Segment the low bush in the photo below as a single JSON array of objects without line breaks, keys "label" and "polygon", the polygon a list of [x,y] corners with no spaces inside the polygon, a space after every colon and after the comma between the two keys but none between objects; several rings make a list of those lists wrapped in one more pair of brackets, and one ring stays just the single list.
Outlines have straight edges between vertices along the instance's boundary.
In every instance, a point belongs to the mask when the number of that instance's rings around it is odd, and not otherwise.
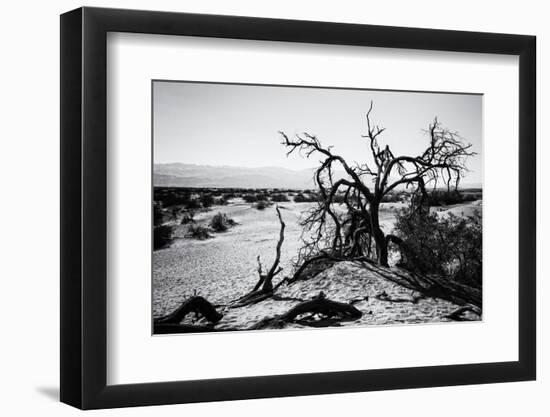
[{"label": "low bush", "polygon": [[211,219],[210,224],[210,226],[213,230],[217,232],[221,232],[225,231],[230,227],[235,226],[236,222],[225,214],[219,212]]},{"label": "low bush", "polygon": [[161,203],[155,201],[153,206],[154,210],[153,220],[154,226],[159,226],[163,224],[164,222],[164,217],[163,210],[161,206]]},{"label": "low bush", "polygon": [[286,194],[281,193],[271,194],[271,200],[274,202],[288,202],[289,200]]},{"label": "low bush", "polygon": [[464,194],[457,190],[450,191],[444,190],[436,190],[428,193],[427,197],[424,202],[426,205],[434,207],[435,206],[443,206],[457,204],[476,200],[476,196],[470,193]]},{"label": "low bush", "polygon": [[255,195],[257,196],[256,197],[257,201],[269,201],[269,195],[266,193],[259,193]]},{"label": "low bush", "polygon": [[194,218],[195,212],[193,211],[186,211],[185,213],[184,211],[180,224],[184,225],[190,223],[194,222]]},{"label": "low bush", "polygon": [[187,202],[186,207],[188,209],[199,209],[201,206],[200,201],[196,198],[192,198],[194,199],[191,199]]},{"label": "low bush", "polygon": [[204,208],[208,208],[212,206],[214,203],[214,198],[209,194],[202,194],[200,198],[200,201],[202,205]]},{"label": "low bush", "polygon": [[268,206],[266,202],[265,201],[261,201],[257,203],[256,202],[255,208],[256,206],[256,209],[260,210],[264,210]]},{"label": "low bush", "polygon": [[163,202],[162,203],[164,207],[168,207],[176,205],[186,205],[190,198],[190,194],[187,192],[182,192],[171,190],[159,190],[155,189],[154,196],[155,201]]},{"label": "low bush", "polygon": [[314,202],[318,201],[318,198],[316,194],[309,194],[299,193],[294,196],[293,200],[297,203],[310,202]]},{"label": "low bush", "polygon": [[201,240],[207,239],[211,237],[208,228],[199,225],[193,224],[191,224],[188,229],[188,231],[185,237]]},{"label": "low bush", "polygon": [[419,211],[413,214],[406,210],[398,212],[395,228],[396,234],[403,240],[407,266],[414,271],[427,274],[438,274],[471,286],[481,287],[482,271],[482,228],[481,217],[479,213],[469,217],[461,217],[451,214],[440,217],[436,214],[425,211]]},{"label": "low bush", "polygon": [[248,203],[253,203],[258,201],[258,199],[256,195],[254,194],[246,194],[244,195],[243,196],[243,200]]},{"label": "low bush", "polygon": [[158,250],[167,246],[172,242],[173,232],[173,227],[166,225],[162,225],[154,227],[154,250]]},{"label": "low bush", "polygon": [[222,197],[219,198],[216,198],[214,201],[214,205],[227,205],[228,203],[229,202]]}]

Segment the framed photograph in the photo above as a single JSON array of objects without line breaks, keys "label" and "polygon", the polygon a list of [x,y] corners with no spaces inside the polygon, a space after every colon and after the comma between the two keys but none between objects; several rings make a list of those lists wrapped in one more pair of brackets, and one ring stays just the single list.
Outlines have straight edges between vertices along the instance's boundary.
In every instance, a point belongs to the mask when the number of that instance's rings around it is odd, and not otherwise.
[{"label": "framed photograph", "polygon": [[93,8],[84,7],[61,15],[61,401],[85,409],[534,380],[536,375],[535,258],[536,237],[535,146],[535,37],[528,36],[289,20]]}]

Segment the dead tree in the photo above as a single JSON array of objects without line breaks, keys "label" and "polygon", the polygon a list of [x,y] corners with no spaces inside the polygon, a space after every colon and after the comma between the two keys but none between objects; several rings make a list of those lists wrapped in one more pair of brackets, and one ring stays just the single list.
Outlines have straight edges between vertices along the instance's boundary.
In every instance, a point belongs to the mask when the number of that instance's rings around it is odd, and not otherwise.
[{"label": "dead tree", "polygon": [[[356,320],[362,317],[362,312],[353,306],[352,301],[348,304],[327,299],[322,291],[310,300],[305,300],[288,297],[273,298],[288,301],[300,301],[285,313],[274,317],[267,317],[248,328],[240,328],[225,326],[216,328],[223,315],[217,312],[214,306],[204,298],[195,296],[183,302],[181,306],[170,314],[154,321],[154,334],[168,334],[250,330],[272,328],[282,328],[292,323],[313,327],[323,327],[337,325],[342,322]],[[204,325],[188,324],[180,323],[185,316],[192,312],[202,315],[210,322]]]},{"label": "dead tree", "polygon": [[[167,315],[154,320],[154,334],[176,333],[197,332],[212,331],[213,327],[223,318],[223,314],[219,313],[211,303],[202,297],[198,296],[194,296],[184,301],[176,310]],[[181,322],[189,313],[194,313],[197,317],[202,316],[212,324],[206,326],[186,325],[182,325]]]},{"label": "dead tree", "polygon": [[301,302],[293,307],[286,313],[273,317],[264,319],[250,327],[248,330],[254,330],[270,328],[282,328],[289,324],[293,323],[313,327],[324,327],[337,324],[343,321],[351,321],[356,320],[362,317],[362,312],[351,304],[342,303],[327,299],[324,293],[320,292],[319,294],[308,301]]},{"label": "dead tree", "polygon": [[[458,134],[442,127],[436,117],[427,131],[429,143],[425,150],[416,156],[404,155],[396,156],[388,145],[381,147],[378,139],[385,129],[372,124],[370,118],[372,103],[366,115],[367,134],[362,136],[367,142],[372,161],[368,163],[351,165],[343,157],[332,152],[332,146],[323,146],[317,137],[308,133],[297,134],[292,139],[283,132],[279,132],[283,138],[282,144],[288,148],[287,156],[297,151],[307,158],[321,157],[320,166],[315,170],[314,179],[319,191],[319,203],[302,222],[305,229],[311,232],[313,236],[303,247],[300,256],[302,262],[316,256],[324,257],[365,258],[374,259],[382,266],[388,266],[388,246],[390,242],[399,243],[399,239],[394,236],[385,234],[381,228],[379,216],[380,204],[387,195],[401,187],[413,187],[421,197],[425,196],[427,186],[435,187],[442,182],[450,189],[457,187],[466,170],[465,159],[475,153],[470,150],[472,145],[464,143]],[[343,197],[346,211],[343,215],[335,210],[335,200],[337,196]],[[338,179],[334,178],[335,170],[342,168],[345,175]]]},{"label": "dead tree", "polygon": [[259,254],[257,258],[258,266],[258,273],[259,277],[258,281],[250,293],[238,299],[231,307],[240,307],[256,303],[266,299],[272,296],[274,292],[273,278],[282,271],[282,267],[279,266],[281,254],[281,249],[284,239],[285,224],[282,218],[279,207],[276,205],[276,211],[280,224],[279,240],[276,246],[276,252],[275,259],[270,269],[264,273],[260,257]]}]

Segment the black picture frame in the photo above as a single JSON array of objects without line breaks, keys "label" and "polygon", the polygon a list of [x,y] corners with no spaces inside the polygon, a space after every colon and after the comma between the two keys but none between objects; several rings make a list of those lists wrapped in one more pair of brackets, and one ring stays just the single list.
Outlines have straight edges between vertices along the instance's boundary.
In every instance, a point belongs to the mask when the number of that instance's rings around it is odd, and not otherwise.
[{"label": "black picture frame", "polygon": [[[536,152],[536,38],[532,36],[288,20],[83,7],[61,15],[61,199],[61,401],[79,408],[88,409],[336,393],[533,380],[536,376]],[[108,32],[122,32],[328,44],[519,55],[519,289],[519,361],[506,362],[264,376],[107,386],[106,300],[107,188],[106,40]]]}]

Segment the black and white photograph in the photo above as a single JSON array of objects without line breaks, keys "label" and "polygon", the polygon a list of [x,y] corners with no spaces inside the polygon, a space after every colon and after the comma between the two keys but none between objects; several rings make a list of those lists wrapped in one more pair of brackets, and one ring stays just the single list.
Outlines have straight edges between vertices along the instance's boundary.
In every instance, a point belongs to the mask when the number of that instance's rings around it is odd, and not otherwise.
[{"label": "black and white photograph", "polygon": [[469,94],[234,84],[154,80],[153,85],[153,236],[152,297],[154,334],[288,329],[476,321],[482,320],[482,94]]}]

